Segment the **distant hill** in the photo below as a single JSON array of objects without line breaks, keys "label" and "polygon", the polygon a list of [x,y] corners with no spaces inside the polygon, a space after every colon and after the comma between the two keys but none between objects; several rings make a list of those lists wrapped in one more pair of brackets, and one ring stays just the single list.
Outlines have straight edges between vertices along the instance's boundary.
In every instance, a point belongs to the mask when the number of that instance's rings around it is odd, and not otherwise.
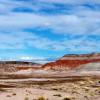
[{"label": "distant hill", "polygon": [[41,67],[41,64],[36,63],[32,62],[20,61],[0,61],[0,71],[1,75],[3,73],[10,73],[22,70],[35,69],[37,69]]},{"label": "distant hill", "polygon": [[[58,60],[57,61],[48,63],[44,65],[43,66],[42,68],[46,70],[51,70],[49,69],[54,70],[71,70],[77,68],[81,66],[84,67],[85,64],[93,63],[98,63],[98,67],[100,63],[97,62],[100,62],[100,53],[92,53],[90,54],[76,54],[78,55],[75,54],[65,55]],[[90,66],[92,64],[88,65]],[[94,65],[91,66],[92,68],[93,66]],[[88,66],[87,64],[86,66]]]},{"label": "distant hill", "polygon": [[39,64],[37,63],[25,61],[0,61],[0,64],[31,64],[29,65]]}]

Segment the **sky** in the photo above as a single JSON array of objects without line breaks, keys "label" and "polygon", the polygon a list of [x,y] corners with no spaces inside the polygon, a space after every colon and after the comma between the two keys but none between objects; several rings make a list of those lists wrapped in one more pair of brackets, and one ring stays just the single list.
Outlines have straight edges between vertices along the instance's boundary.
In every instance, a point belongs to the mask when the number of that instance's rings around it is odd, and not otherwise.
[{"label": "sky", "polygon": [[0,0],[0,59],[11,59],[9,60],[16,59],[24,59],[28,60],[37,59],[42,59],[51,58],[51,59],[60,57],[66,54],[79,54],[83,53],[100,52],[100,0]]}]

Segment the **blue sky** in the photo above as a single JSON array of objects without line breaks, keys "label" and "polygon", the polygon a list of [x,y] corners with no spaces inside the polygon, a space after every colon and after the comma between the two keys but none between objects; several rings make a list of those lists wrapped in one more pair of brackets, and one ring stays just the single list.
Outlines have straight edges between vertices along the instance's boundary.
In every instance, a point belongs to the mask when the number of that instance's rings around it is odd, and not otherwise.
[{"label": "blue sky", "polygon": [[65,54],[75,54],[96,52],[100,52],[100,1],[98,0],[0,0],[0,59],[35,59],[54,58],[63,56]]}]

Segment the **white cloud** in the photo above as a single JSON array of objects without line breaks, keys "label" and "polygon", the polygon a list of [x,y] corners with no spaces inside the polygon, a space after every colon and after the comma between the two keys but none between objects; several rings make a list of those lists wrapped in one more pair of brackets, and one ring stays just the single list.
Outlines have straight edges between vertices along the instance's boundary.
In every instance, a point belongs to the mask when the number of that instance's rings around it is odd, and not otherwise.
[{"label": "white cloud", "polygon": [[[94,10],[81,5],[86,3],[93,4],[100,4],[100,1],[98,0],[53,0],[38,0],[37,6],[32,3],[34,2],[30,0],[28,3],[10,0],[1,0],[0,3],[0,40],[0,49],[8,49],[6,48],[13,49],[24,49],[28,47],[34,47],[40,49],[56,50],[62,50],[75,51],[79,51],[84,49],[84,51],[96,51],[95,48],[98,50],[100,49],[100,41],[98,41],[98,43],[95,41],[86,40],[89,38],[87,38],[83,39],[83,36],[93,35],[98,35],[96,36],[100,37],[100,10]],[[66,39],[55,41],[51,39],[44,37],[39,36],[38,34],[34,33],[23,32],[23,29],[28,28],[40,28],[41,30],[41,26],[43,28],[49,29],[55,34],[60,34],[65,36],[66,38],[66,35],[74,36],[77,35],[81,35],[82,37],[78,38],[80,39],[76,39],[68,40]],[[40,13],[39,10],[41,10],[44,6],[47,7],[47,4],[45,3],[48,3],[48,6],[52,8],[53,8],[57,7],[53,5],[53,3],[57,3],[67,5],[73,5],[71,6],[75,7],[70,10],[70,14],[64,13],[53,14],[49,15],[49,13],[45,14],[38,14]],[[32,9],[33,10],[38,11],[38,13],[32,12],[33,13],[23,12],[17,13],[19,12],[14,12],[13,9],[17,7],[27,7]]]},{"label": "white cloud", "polygon": [[100,5],[100,1],[98,0],[37,0],[39,1],[47,3],[53,3],[66,4],[70,4],[74,5],[79,4],[91,3],[98,4],[99,3]]},{"label": "white cloud", "polygon": [[[28,27],[32,27],[34,28],[39,27],[43,27],[48,28],[55,32],[55,33],[68,34],[92,34],[92,33],[97,31],[98,29],[99,31],[100,16],[100,12],[86,12],[91,14],[89,15],[85,13],[84,16],[85,17],[80,17],[81,15],[80,13],[80,16],[76,15],[61,15],[49,16],[43,15],[22,13],[20,14],[15,13],[8,15],[5,16],[5,15],[0,16],[0,26],[2,29],[2,30],[6,28],[6,31],[8,28],[8,30],[10,29],[19,30],[17,29],[21,30]],[[97,35],[99,35],[98,32]]]},{"label": "white cloud", "polygon": [[[65,52],[69,51],[73,52],[82,51],[84,50],[84,52],[95,52],[99,50],[100,50],[100,45],[99,47],[100,42],[99,39],[97,43],[97,41],[93,39],[89,40],[88,41],[87,36],[78,38],[79,39],[74,38],[67,40],[69,39],[64,38],[63,40],[59,40],[55,41],[45,37],[41,37],[38,35],[32,33],[28,33],[24,32],[26,33],[18,32],[19,33],[15,32],[17,33],[12,34],[14,33],[4,34],[0,34],[0,39],[1,37],[0,43],[0,47],[1,51],[3,49],[20,49],[18,50],[25,49],[31,47],[31,48],[35,48],[43,50],[59,51],[67,51]],[[25,57],[25,59],[30,59],[30,57]],[[31,59],[33,59],[32,57]]]},{"label": "white cloud", "polygon": [[41,61],[46,59],[46,58],[34,56],[22,56],[17,59],[21,60],[32,61]]},{"label": "white cloud", "polygon": [[[98,34],[100,31],[99,32],[100,15],[100,11],[96,11],[91,9],[86,8],[88,7],[83,7],[82,4],[89,2],[88,4],[94,3],[98,3],[100,1],[96,0],[91,0],[93,1],[85,0],[63,0],[65,1],[59,0],[39,0],[37,1],[39,5],[35,6],[31,3],[34,1],[29,1],[28,5],[26,6],[25,6],[24,2],[20,2],[16,0],[17,1],[6,0],[8,1],[3,0],[5,1],[0,1],[1,3],[0,5],[1,9],[2,14],[3,12],[5,13],[4,15],[0,15],[0,27],[5,30],[5,28],[9,30],[11,29],[16,30],[21,30],[28,27],[32,27],[34,28],[39,27],[43,27],[51,29],[54,33],[67,34],[76,34],[74,35],[81,34],[88,34],[90,35],[95,33],[93,32],[97,32],[97,35],[100,35]],[[49,13],[46,15],[36,14],[35,12],[31,13],[27,13],[23,12],[19,13],[13,12],[12,10],[17,7],[30,7],[42,9],[42,8],[45,3],[57,3],[71,4],[80,4],[71,9],[71,13],[70,15],[65,13],[61,14],[60,13],[56,15],[50,15],[49,17]],[[96,6],[95,4],[94,6]]]}]

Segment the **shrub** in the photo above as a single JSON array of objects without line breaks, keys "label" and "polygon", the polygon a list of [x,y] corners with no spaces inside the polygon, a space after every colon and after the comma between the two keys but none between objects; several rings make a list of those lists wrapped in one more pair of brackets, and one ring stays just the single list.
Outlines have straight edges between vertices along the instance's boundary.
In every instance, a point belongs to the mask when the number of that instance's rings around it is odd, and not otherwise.
[{"label": "shrub", "polygon": [[58,90],[58,88],[51,88],[54,90]]},{"label": "shrub", "polygon": [[29,100],[29,98],[27,97],[23,100]]},{"label": "shrub", "polygon": [[72,98],[66,97],[62,100],[72,100],[70,99]]},{"label": "shrub", "polygon": [[7,97],[11,97],[11,95],[7,95]]},{"label": "shrub", "polygon": [[39,100],[47,100],[42,96],[37,99]]},{"label": "shrub", "polygon": [[14,96],[17,94],[15,93],[11,94]]},{"label": "shrub", "polygon": [[56,95],[52,95],[55,96],[61,97],[61,94],[54,94]]}]

